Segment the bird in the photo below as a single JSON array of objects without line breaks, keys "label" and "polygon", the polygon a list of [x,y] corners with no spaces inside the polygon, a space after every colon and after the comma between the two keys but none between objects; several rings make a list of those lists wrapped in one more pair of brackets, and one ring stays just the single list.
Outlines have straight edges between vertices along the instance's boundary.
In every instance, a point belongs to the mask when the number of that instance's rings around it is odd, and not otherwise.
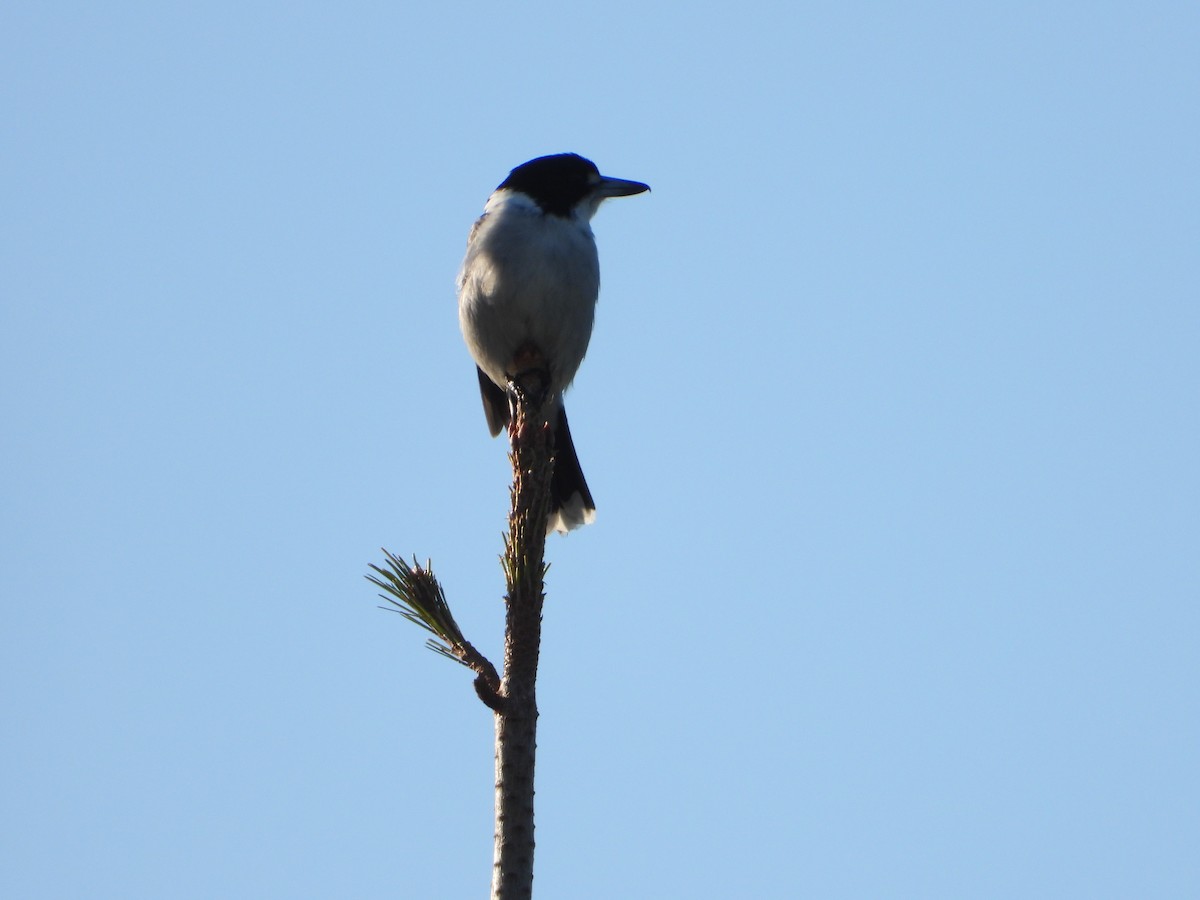
[{"label": "bird", "polygon": [[598,254],[590,222],[604,200],[634,195],[651,190],[642,182],[602,176],[594,163],[574,152],[537,157],[512,169],[487,200],[483,213],[472,226],[457,283],[459,321],[464,340],[475,362],[487,425],[494,438],[510,421],[508,390],[515,377],[532,368],[540,368],[549,376],[544,409],[554,431],[555,460],[551,484],[551,506],[546,533],[564,533],[595,520],[595,506],[571,438],[562,395],[573,380],[589,346],[600,283]]}]

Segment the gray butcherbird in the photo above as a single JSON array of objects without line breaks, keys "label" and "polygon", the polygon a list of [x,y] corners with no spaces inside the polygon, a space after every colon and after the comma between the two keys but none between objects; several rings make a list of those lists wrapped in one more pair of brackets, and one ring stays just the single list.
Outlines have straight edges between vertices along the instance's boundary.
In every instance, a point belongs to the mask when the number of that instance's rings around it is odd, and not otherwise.
[{"label": "gray butcherbird", "polygon": [[458,280],[460,327],[477,367],[486,418],[493,437],[505,427],[511,417],[506,388],[514,376],[535,365],[548,370],[551,419],[555,424],[556,460],[551,487],[552,507],[546,530],[564,532],[594,520],[595,506],[574,449],[561,396],[573,379],[589,346],[599,288],[599,262],[590,220],[605,199],[633,195],[650,190],[644,183],[602,176],[592,162],[574,153],[540,157],[516,167],[489,197],[483,214],[473,225]]}]

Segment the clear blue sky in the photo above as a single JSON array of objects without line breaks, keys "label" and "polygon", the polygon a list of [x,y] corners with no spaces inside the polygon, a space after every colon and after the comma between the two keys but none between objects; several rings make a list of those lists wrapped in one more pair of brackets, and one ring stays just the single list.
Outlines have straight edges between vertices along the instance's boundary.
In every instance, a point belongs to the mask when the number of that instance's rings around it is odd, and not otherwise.
[{"label": "clear blue sky", "polygon": [[605,280],[592,347],[568,402],[577,446],[599,507],[597,524],[551,543],[541,694],[537,896],[542,898],[1179,897],[1200,895],[1200,125],[1200,11],[1194,3],[477,4],[9,3],[0,12],[0,597],[3,603],[0,894],[15,898],[464,898],[486,896],[491,854],[492,723],[463,670],[422,649],[422,634],[378,605],[363,575],[388,550],[432,558],[468,637],[496,657],[502,633],[500,538],[508,498],[504,444],[488,438],[471,364],[458,332],[452,283],[470,224],[511,166],[543,153],[578,150],[610,174],[650,182],[653,194],[609,203],[595,220]]}]

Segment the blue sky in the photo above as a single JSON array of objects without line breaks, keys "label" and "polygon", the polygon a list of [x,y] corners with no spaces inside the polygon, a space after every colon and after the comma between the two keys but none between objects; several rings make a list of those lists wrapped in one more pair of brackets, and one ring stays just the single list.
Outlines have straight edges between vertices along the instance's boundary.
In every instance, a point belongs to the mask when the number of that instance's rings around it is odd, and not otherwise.
[{"label": "blue sky", "polygon": [[452,284],[471,222],[510,167],[545,152],[580,151],[609,174],[650,182],[654,193],[608,204],[595,219],[604,283],[591,350],[568,401],[576,444],[599,508],[597,524],[551,544],[540,697],[537,895],[548,898],[1177,897],[1200,894],[1200,663],[1200,402],[1200,128],[1200,14],[1194,4],[760,4],[733,8],[634,4],[7,4],[0,13],[0,510],[0,595],[3,605],[0,893],[17,898],[483,897],[490,876],[492,724],[463,671],[422,649],[422,633],[383,611],[363,576],[386,548],[433,559],[466,635],[496,659],[502,632],[500,549],[509,475],[502,442],[489,439],[456,316]]}]

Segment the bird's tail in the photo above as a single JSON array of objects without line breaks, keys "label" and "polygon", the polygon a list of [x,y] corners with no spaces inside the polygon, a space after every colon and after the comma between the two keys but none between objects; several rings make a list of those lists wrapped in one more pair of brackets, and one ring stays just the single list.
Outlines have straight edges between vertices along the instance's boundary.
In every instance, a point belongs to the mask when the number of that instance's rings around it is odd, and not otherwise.
[{"label": "bird's tail", "polygon": [[595,505],[580,465],[569,429],[565,409],[560,402],[555,429],[555,461],[551,485],[552,508],[547,523],[547,535],[554,530],[564,534],[570,530],[593,521],[595,517]]}]

